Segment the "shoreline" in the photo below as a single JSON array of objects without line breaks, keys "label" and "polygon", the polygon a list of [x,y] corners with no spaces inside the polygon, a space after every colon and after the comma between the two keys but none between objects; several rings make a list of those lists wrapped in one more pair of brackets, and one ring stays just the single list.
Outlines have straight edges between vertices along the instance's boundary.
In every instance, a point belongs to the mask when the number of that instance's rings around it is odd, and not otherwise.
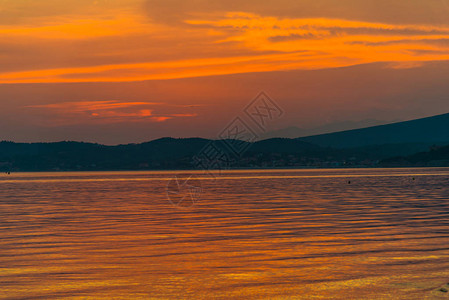
[{"label": "shoreline", "polygon": [[95,170],[46,170],[34,171],[36,170],[28,171],[10,171],[10,174],[6,174],[9,172],[1,172],[6,176],[10,176],[14,174],[27,173],[98,173],[111,172],[115,173],[124,172],[142,173],[153,172],[190,172],[195,173],[212,172],[217,173],[221,172],[244,171],[297,171],[318,170],[316,171],[335,170],[379,170],[424,169],[449,169],[449,166],[414,166],[406,167],[402,166],[398,167],[370,167],[362,166],[358,167],[353,166],[349,167],[294,167],[288,168],[284,167],[274,168],[231,168],[222,170],[218,169],[211,170],[193,169],[146,169],[144,170],[128,169],[119,170],[115,169]]}]

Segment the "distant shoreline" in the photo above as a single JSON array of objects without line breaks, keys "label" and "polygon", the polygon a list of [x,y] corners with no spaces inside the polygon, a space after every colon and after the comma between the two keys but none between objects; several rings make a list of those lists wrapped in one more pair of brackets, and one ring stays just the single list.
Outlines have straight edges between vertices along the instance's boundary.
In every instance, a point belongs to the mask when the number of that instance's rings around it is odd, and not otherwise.
[{"label": "distant shoreline", "polygon": [[284,167],[274,168],[231,168],[223,170],[209,170],[207,171],[199,169],[156,169],[138,170],[134,169],[124,170],[66,170],[32,171],[21,171],[11,172],[10,174],[6,174],[6,172],[1,172],[6,176],[15,174],[26,173],[86,173],[90,172],[94,173],[113,172],[139,172],[143,173],[148,172],[186,172],[201,173],[212,172],[217,173],[221,172],[238,171],[267,171],[280,170],[278,171],[287,170],[361,170],[363,169],[372,170],[376,169],[381,170],[385,170],[392,169],[390,170],[405,169],[449,169],[449,166],[411,166],[407,167],[403,166],[393,167],[368,167],[364,166],[358,167],[350,166],[352,167],[296,167],[288,168]]}]

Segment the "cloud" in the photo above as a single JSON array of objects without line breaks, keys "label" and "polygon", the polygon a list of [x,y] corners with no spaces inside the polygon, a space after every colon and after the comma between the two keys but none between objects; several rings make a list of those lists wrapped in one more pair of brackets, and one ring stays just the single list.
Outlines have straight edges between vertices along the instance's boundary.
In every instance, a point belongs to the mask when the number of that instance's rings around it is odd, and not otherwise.
[{"label": "cloud", "polygon": [[[348,42],[348,44],[355,45],[359,45],[370,46],[374,47],[383,46],[403,44],[412,44],[433,45],[442,48],[440,53],[447,53],[447,51],[443,51],[444,48],[449,47],[449,38],[442,38],[436,37],[438,38],[427,38],[409,39],[405,38],[392,40],[374,42],[362,41],[354,41]],[[438,52],[438,50],[429,49],[426,51],[431,51]]]},{"label": "cloud", "polygon": [[[323,0],[317,2],[280,0],[284,4],[292,4],[292,12],[274,5],[252,1],[205,1],[181,2],[177,0],[140,2],[136,0],[132,9],[123,1],[116,1],[112,8],[104,9],[108,2],[100,1],[96,9],[84,3],[71,15],[66,11],[60,15],[26,17],[27,22],[13,25],[0,25],[1,52],[0,57],[0,84],[42,83],[113,82],[123,82],[172,79],[244,73],[302,69],[324,69],[378,62],[440,61],[449,59],[449,46],[444,41],[449,39],[449,26],[437,22],[408,24],[394,21],[386,22],[389,11],[385,12],[382,18],[371,21],[364,15],[368,8],[377,11],[370,2],[364,0],[364,6],[349,0],[343,0],[339,6]],[[418,1],[401,1],[390,4],[392,11],[421,7],[422,3]],[[342,7],[352,9],[349,4],[354,4],[359,17],[350,19],[351,14],[341,11]],[[139,11],[139,7],[151,10],[150,18]],[[308,13],[301,13],[298,7],[307,7]],[[316,2],[321,4],[321,15],[316,8]],[[387,2],[380,0],[377,5],[385,6]],[[431,0],[429,5],[442,5]],[[168,23],[171,18],[178,21]]]},{"label": "cloud", "polygon": [[162,103],[146,102],[131,102],[109,101],[80,101],[78,102],[66,102],[26,106],[25,108],[37,110],[37,113],[46,117],[46,124],[50,126],[55,126],[79,124],[92,123],[101,124],[129,122],[163,122],[172,118],[185,117],[193,117],[197,116],[196,114],[174,113],[155,113],[156,107],[164,106],[181,108],[184,106],[175,106]]},{"label": "cloud", "polygon": [[49,0],[42,0],[38,1],[30,0],[0,0],[0,24],[9,25],[22,25],[33,26],[36,22],[40,23],[43,20],[50,20],[64,16],[68,16],[81,15],[90,17],[94,16],[98,16],[100,10],[102,14],[115,14],[119,11],[128,11],[133,10],[141,4],[143,0],[83,0],[71,1]]},{"label": "cloud", "polygon": [[17,25],[13,26],[7,25],[0,26],[0,35],[6,38],[11,37],[26,37],[46,39],[57,39],[62,40],[67,39],[71,40],[78,39],[85,39],[98,37],[115,36],[122,36],[136,33],[144,31],[151,32],[154,27],[149,24],[140,16],[131,14],[127,15],[123,13],[115,17],[107,16],[85,17],[87,16],[68,16],[56,17],[50,20],[46,19],[36,19],[34,26],[26,25]]},{"label": "cloud", "polygon": [[449,25],[449,5],[447,0],[379,0],[375,1],[369,0],[327,0],[283,0],[271,1],[249,0],[213,0],[146,0],[143,6],[149,17],[153,20],[169,24],[178,24],[195,16],[221,15],[230,11],[239,11],[247,13],[262,15],[268,15],[280,18],[322,18],[356,20],[396,24],[428,24]]},{"label": "cloud", "polygon": [[108,101],[82,101],[78,102],[67,102],[51,104],[43,104],[41,105],[27,106],[33,108],[42,108],[53,109],[62,111],[81,112],[88,112],[93,111],[108,110],[140,106],[157,105],[161,103],[143,102],[130,102]]}]

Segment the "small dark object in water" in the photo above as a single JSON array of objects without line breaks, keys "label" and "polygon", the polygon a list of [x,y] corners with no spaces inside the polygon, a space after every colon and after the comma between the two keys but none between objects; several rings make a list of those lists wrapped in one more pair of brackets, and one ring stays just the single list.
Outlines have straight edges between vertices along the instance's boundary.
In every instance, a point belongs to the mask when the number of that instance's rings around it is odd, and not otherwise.
[{"label": "small dark object in water", "polygon": [[444,288],[440,288],[439,292],[440,291],[446,293],[448,292],[448,290]]}]

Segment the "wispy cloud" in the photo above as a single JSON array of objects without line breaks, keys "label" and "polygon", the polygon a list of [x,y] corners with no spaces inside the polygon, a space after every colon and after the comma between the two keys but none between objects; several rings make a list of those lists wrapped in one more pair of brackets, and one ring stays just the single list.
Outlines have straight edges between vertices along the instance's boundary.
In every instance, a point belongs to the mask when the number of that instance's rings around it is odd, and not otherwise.
[{"label": "wispy cloud", "polygon": [[46,116],[46,124],[58,126],[63,125],[70,125],[84,123],[110,123],[133,122],[163,122],[174,118],[183,117],[194,117],[198,115],[194,113],[182,113],[178,112],[168,113],[157,113],[157,107],[177,107],[177,110],[183,109],[184,106],[177,106],[154,102],[131,102],[109,101],[81,101],[77,102],[67,102],[27,106],[28,109],[34,109],[36,113]]},{"label": "wispy cloud", "polygon": [[[196,11],[184,4],[180,6],[187,11],[174,14],[178,20],[172,24],[130,9],[115,9],[103,12],[99,9],[92,13],[31,18],[27,23],[5,25],[0,23],[0,38],[5,53],[0,53],[0,84],[28,83],[117,82],[170,79],[243,73],[301,69],[323,69],[378,62],[396,62],[401,63],[449,60],[449,25],[427,24],[404,24],[325,17],[283,17],[275,14],[240,11],[234,12],[224,12],[224,2],[217,6],[217,11]],[[171,4],[155,1],[149,1],[156,13],[170,11]],[[251,5],[235,5],[254,10],[257,4],[253,0]]]},{"label": "wispy cloud", "polygon": [[[422,25],[399,25],[346,20],[342,19],[315,18],[295,19],[281,18],[244,13],[228,13],[225,18],[214,20],[188,20],[188,24],[203,26],[207,26],[227,32],[228,36],[221,41],[236,41],[257,50],[271,50],[287,52],[308,49],[316,49],[317,47],[331,54],[338,54],[342,49],[337,47],[347,44],[365,43],[388,42],[412,41],[425,45],[426,41],[438,40],[449,38],[449,27]],[[358,50],[354,46],[352,50]]]},{"label": "wispy cloud", "polygon": [[49,104],[36,105],[27,107],[34,108],[42,108],[53,109],[62,111],[81,112],[87,112],[104,110],[108,110],[131,107],[140,106],[158,105],[162,103],[150,102],[130,102],[108,101],[81,101],[77,102],[68,102]]}]

